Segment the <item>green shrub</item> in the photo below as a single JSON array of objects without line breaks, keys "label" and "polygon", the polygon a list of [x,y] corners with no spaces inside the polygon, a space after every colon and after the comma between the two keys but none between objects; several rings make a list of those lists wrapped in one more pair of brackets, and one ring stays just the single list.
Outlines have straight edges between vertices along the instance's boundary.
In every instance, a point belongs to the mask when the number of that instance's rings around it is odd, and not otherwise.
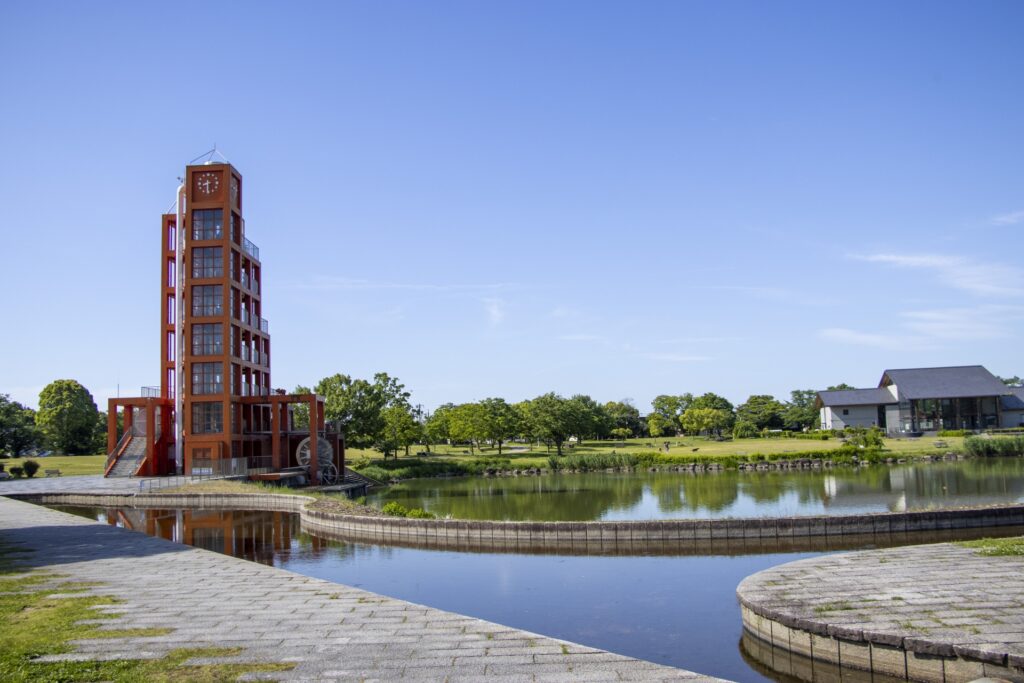
[{"label": "green shrub", "polygon": [[611,468],[634,467],[638,462],[637,456],[632,454],[621,454],[614,452],[608,453],[599,453],[572,455],[559,457],[551,456],[548,460],[549,467],[554,471],[565,470],[576,470],[583,471],[602,470]]},{"label": "green shrub", "polygon": [[24,469],[20,466],[11,467],[9,471],[13,478],[18,479],[22,478],[24,474]]},{"label": "green shrub", "polygon": [[410,511],[398,502],[393,501],[383,505],[382,510],[383,514],[396,517],[406,517]]},{"label": "green shrub", "polygon": [[960,429],[962,430],[942,430],[938,432],[938,437],[965,437],[973,433],[969,431]]},{"label": "green shrub", "polygon": [[974,456],[985,457],[1007,457],[1024,455],[1024,436],[1009,436],[991,437],[969,436],[964,440],[964,446],[968,453]]},{"label": "green shrub", "polygon": [[414,508],[407,511],[406,517],[410,518],[425,519],[431,519],[436,518],[434,514],[424,510],[420,508]]},{"label": "green shrub", "polygon": [[758,438],[760,434],[754,424],[744,421],[740,421],[735,424],[733,431],[733,436],[735,439],[750,438]]},{"label": "green shrub", "polygon": [[36,474],[40,467],[39,463],[30,459],[25,461],[22,465],[26,477],[31,478]]}]

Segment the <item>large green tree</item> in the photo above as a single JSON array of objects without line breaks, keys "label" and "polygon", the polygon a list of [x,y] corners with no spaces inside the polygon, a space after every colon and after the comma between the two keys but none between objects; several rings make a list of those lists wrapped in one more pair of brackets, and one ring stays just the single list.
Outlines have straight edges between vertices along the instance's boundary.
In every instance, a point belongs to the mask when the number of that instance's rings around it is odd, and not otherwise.
[{"label": "large green tree", "polygon": [[564,443],[573,433],[577,425],[576,412],[568,400],[553,392],[549,392],[533,399],[526,404],[525,409],[530,433],[537,439],[555,445],[558,456],[561,456]]},{"label": "large green tree", "polygon": [[315,392],[325,398],[325,419],[338,423],[348,445],[358,448],[372,447],[381,437],[385,426],[383,411],[387,407],[397,405],[408,405],[409,394],[398,380],[390,377],[385,373],[376,373],[372,383],[362,379],[355,379],[343,374],[337,374],[323,379],[315,386]]},{"label": "large green tree", "polygon": [[39,409],[35,417],[37,426],[41,431],[48,446],[58,452],[68,454],[84,454],[93,452],[95,431],[99,413],[93,397],[87,389],[75,380],[63,379],[52,382],[40,392]]},{"label": "large green tree", "polygon": [[683,429],[689,434],[712,433],[720,435],[722,431],[730,425],[732,416],[730,412],[721,409],[709,408],[688,408],[679,420]]},{"label": "large green tree", "polygon": [[470,445],[470,453],[474,452],[477,445],[485,436],[483,409],[479,403],[466,403],[455,406],[449,415],[448,424],[449,431],[452,441],[458,443],[464,443]]},{"label": "large green tree", "polygon": [[818,425],[820,419],[818,410],[815,406],[817,395],[815,390],[808,389],[804,390],[792,390],[790,401],[786,403],[782,415],[784,428],[794,430],[811,429]]},{"label": "large green tree", "polygon": [[573,426],[572,431],[581,443],[585,439],[598,439],[605,438],[609,435],[611,427],[611,421],[602,405],[593,400],[590,396],[578,394],[571,397],[569,403],[572,414]]},{"label": "large green tree", "polygon": [[423,437],[422,425],[417,418],[417,410],[405,403],[398,402],[384,407],[382,411],[383,428],[376,438],[375,447],[383,453],[386,460],[389,453],[394,453],[397,458],[399,448],[404,448],[407,456],[409,452],[409,447]]},{"label": "large green tree", "polygon": [[628,430],[625,432],[619,431],[613,435],[622,438],[643,436],[645,431],[644,424],[639,410],[627,399],[622,401],[612,401],[604,404],[604,409],[612,424],[612,430]]},{"label": "large green tree", "polygon": [[758,429],[780,429],[783,425],[783,419],[782,414],[785,407],[771,395],[751,395],[746,402],[737,407],[736,416],[738,421],[751,423]]},{"label": "large green tree", "polygon": [[520,434],[522,425],[519,412],[502,398],[487,398],[480,401],[482,426],[484,438],[497,446],[499,457],[502,453],[502,448],[504,443]]},{"label": "large green tree", "polygon": [[693,400],[692,394],[686,393],[681,395],[657,395],[652,402],[652,412],[648,417],[648,423],[652,436],[659,436],[663,434],[675,435],[679,428],[679,419],[689,406]]},{"label": "large green tree", "polygon": [[10,399],[9,395],[0,394],[0,457],[23,455],[28,450],[39,446],[41,442],[41,435],[35,423],[35,411],[17,402]]},{"label": "large green tree", "polygon": [[450,429],[450,419],[452,411],[455,409],[455,405],[451,403],[447,403],[440,406],[431,414],[425,419],[425,436],[428,444],[446,443],[450,443],[451,438]]}]

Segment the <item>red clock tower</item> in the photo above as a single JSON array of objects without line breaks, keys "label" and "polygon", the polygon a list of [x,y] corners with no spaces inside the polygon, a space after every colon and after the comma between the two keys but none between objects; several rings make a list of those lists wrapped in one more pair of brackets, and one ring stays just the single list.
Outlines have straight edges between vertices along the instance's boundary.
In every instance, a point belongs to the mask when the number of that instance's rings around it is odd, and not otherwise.
[{"label": "red clock tower", "polygon": [[[343,446],[336,432],[325,425],[323,400],[315,395],[291,395],[271,388],[271,345],[268,321],[262,316],[263,270],[259,248],[247,238],[243,213],[243,177],[229,162],[210,162],[186,167],[184,180],[177,193],[176,212],[161,216],[160,388],[143,388],[143,397],[109,400],[107,476],[180,474],[247,474],[255,478],[280,478],[282,470],[306,466],[309,479],[336,479],[343,466]],[[297,428],[295,407],[307,406],[310,427]],[[124,413],[124,432],[118,439],[116,418],[119,408]]]}]

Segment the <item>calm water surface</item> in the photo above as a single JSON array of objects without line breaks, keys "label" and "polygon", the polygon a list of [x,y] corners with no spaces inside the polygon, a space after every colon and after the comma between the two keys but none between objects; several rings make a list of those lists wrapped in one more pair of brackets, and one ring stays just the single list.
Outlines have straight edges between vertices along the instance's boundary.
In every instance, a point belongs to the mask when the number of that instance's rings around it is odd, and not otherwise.
[{"label": "calm water surface", "polygon": [[742,631],[735,589],[743,578],[762,569],[817,553],[694,557],[593,557],[445,552],[326,541],[300,532],[296,514],[245,511],[142,510],[62,507],[58,509],[182,542],[385,595],[627,655],[737,681],[771,681],[745,662],[739,647]]},{"label": "calm water surface", "polygon": [[379,506],[394,500],[409,508],[422,508],[441,516],[450,515],[455,518],[554,521],[618,520],[842,514],[909,510],[1024,501],[1024,458],[991,458],[948,462],[817,470],[750,472],[728,471],[701,474],[662,472],[564,474],[533,477],[424,479],[405,481],[368,497],[369,503]]},{"label": "calm water surface", "polygon": [[[298,516],[285,513],[81,508],[61,509],[176,541],[292,570],[299,573],[627,655],[737,681],[785,680],[746,663],[740,645],[742,630],[735,589],[741,579],[760,570],[820,553],[695,556],[570,556],[451,552],[328,541],[300,532]],[[528,478],[427,480],[408,482],[372,497],[377,505],[389,500],[463,518],[559,520],[622,519],[840,513],[928,508],[1024,500],[1024,459],[991,459],[924,465],[790,472],[691,474],[659,473],[570,475]]]}]

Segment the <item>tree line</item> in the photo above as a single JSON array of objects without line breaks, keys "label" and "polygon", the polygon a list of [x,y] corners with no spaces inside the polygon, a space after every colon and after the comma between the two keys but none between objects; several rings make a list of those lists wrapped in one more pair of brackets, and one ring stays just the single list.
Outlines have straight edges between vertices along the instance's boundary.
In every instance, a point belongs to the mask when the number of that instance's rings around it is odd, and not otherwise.
[{"label": "tree line", "polygon": [[[494,397],[463,404],[447,403],[430,412],[410,402],[411,394],[397,378],[378,372],[371,381],[338,374],[324,378],[313,387],[297,386],[294,393],[317,393],[325,398],[326,419],[337,424],[351,448],[376,448],[387,457],[418,444],[429,450],[429,444],[446,443],[466,444],[472,453],[485,444],[498,448],[499,455],[508,441],[519,440],[547,444],[560,454],[571,439],[618,439],[691,435],[754,437],[773,430],[800,431],[819,427],[815,389],[792,390],[788,401],[780,401],[770,395],[753,395],[737,407],[716,393],[659,395],[652,402],[650,412],[645,415],[628,400],[599,403],[587,395],[577,394],[567,398],[553,392],[515,403]],[[66,454],[102,453],[106,448],[107,413],[98,410],[91,393],[76,380],[62,379],[49,383],[40,394],[39,410],[33,410],[0,393],[0,457],[17,456],[43,448]],[[308,407],[296,406],[295,421],[298,428],[308,427]],[[1008,386],[1021,386],[1019,377],[1001,378]],[[827,387],[831,390],[853,389],[846,383]]]},{"label": "tree line", "polygon": [[[377,373],[372,380],[355,379],[340,373],[323,379],[313,387],[297,386],[294,393],[317,393],[325,398],[325,417],[339,427],[349,447],[378,449],[387,457],[419,445],[429,451],[431,443],[464,444],[472,454],[484,444],[496,448],[500,456],[506,444],[512,440],[546,444],[561,455],[566,444],[572,441],[674,436],[681,434],[719,436],[727,432],[737,437],[754,437],[771,430],[804,430],[818,427],[819,415],[815,406],[816,390],[792,390],[789,401],[782,402],[769,395],[753,395],[737,407],[715,393],[660,395],[652,401],[652,409],[646,416],[628,400],[601,403],[582,393],[567,397],[551,392],[513,404],[498,396],[463,404],[445,403],[432,412],[410,402],[410,394],[402,383],[385,373]],[[309,426],[305,405],[296,409],[296,427]]]},{"label": "tree line", "polygon": [[60,453],[73,455],[103,453],[106,448],[107,414],[99,410],[90,392],[76,380],[62,379],[49,383],[40,394],[38,411],[12,400],[8,394],[0,394],[0,457],[19,456],[45,449]]}]

